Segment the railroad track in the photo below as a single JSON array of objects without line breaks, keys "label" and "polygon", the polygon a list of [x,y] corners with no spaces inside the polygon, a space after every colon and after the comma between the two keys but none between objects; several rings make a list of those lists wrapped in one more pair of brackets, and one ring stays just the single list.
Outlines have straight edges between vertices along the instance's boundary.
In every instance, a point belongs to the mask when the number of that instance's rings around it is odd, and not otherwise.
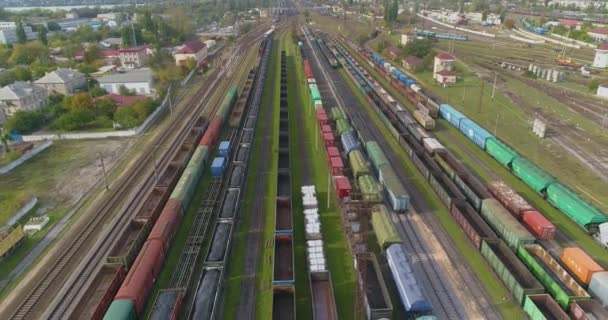
[{"label": "railroad track", "polygon": [[[129,216],[126,212],[134,213],[141,203],[150,187],[154,184],[154,177],[150,174],[139,186],[137,193],[131,196],[129,204],[112,224],[108,235],[97,242],[97,250],[90,250],[89,246],[97,237],[97,231],[103,228],[104,223],[121,203],[125,195],[129,193],[132,186],[131,182],[141,178],[150,172],[150,164],[153,160],[155,150],[155,146],[150,146],[138,160],[135,167],[126,174],[113,189],[109,197],[96,212],[92,219],[87,222],[71,242],[67,249],[61,253],[55,262],[53,262],[36,286],[32,289],[11,316],[10,319],[28,319],[36,316],[37,306],[48,299],[51,288],[60,286],[63,279],[60,275],[67,272],[69,266],[73,265],[81,256],[86,256],[90,259],[84,262],[83,271],[75,274],[76,278],[72,278],[74,282],[62,298],[65,302],[59,303],[56,308],[51,307],[47,314],[49,318],[54,318],[63,313],[67,307],[67,302],[76,295],[76,290],[81,287],[85,279],[91,274],[102,257],[99,253],[92,257],[85,251],[90,251],[96,253],[107,252],[118,237],[119,230],[124,230],[121,225],[126,226]],[[163,156],[160,162],[162,167],[168,164],[169,159],[196,120],[194,117],[188,120],[186,128],[171,143],[169,135],[162,135],[159,144],[170,143],[168,152]],[[169,131],[179,126],[191,113],[189,108],[183,108],[167,129]],[[191,101],[196,101],[212,91],[208,89],[199,91]],[[212,78],[213,83],[217,83],[217,78]]]},{"label": "railroad track", "polygon": [[[428,285],[423,287],[429,288],[436,302],[433,307],[440,309],[443,314],[439,317],[449,319],[461,319],[466,318],[466,313],[461,309],[462,303],[452,294],[453,290],[441,275],[443,274],[436,262],[422,256],[428,251],[420,237],[420,230],[414,229],[412,225],[407,224],[401,227],[409,229],[401,234],[404,240],[410,244],[410,252],[415,252],[420,258],[421,267],[417,275],[423,275]],[[330,93],[335,97],[331,101],[349,111],[353,126],[359,128],[364,140],[373,140],[377,141],[384,151],[399,177],[403,181],[411,180],[404,173],[396,156],[384,138],[377,132],[369,127],[369,120],[363,113],[366,111],[356,107],[354,103],[345,103],[341,100],[345,97],[335,94],[334,85],[339,84],[343,90],[348,90],[342,80],[329,77],[316,54],[314,53],[316,59],[323,77],[317,77],[317,84],[320,91]],[[426,220],[426,225],[430,226],[435,234],[440,234],[445,232],[438,227],[435,220],[430,221]],[[333,80],[333,85],[328,85],[327,79]],[[441,241],[441,245],[445,248],[445,242]],[[325,100],[328,95],[322,93]],[[458,256],[458,260],[463,259]]]},{"label": "railroad track", "polygon": [[[10,315],[9,319],[27,319],[39,317],[42,312],[39,306],[47,304],[52,297],[57,297],[57,301],[50,304],[44,318],[61,318],[80,291],[100,264],[103,254],[110,250],[115,240],[119,238],[119,233],[125,230],[130,217],[142,203],[141,202],[155,181],[154,176],[150,174],[150,164],[153,159],[156,146],[150,146],[138,160],[135,167],[128,172],[119,182],[109,197],[101,206],[91,220],[86,223],[70,242],[67,249],[60,254],[51,264],[40,280],[34,285]],[[181,125],[184,129],[170,142],[171,135],[161,135],[158,145],[169,143],[168,151],[162,158],[160,167],[166,166],[173,152],[180,146],[183,139],[198,120],[198,117],[191,117],[192,114],[203,114],[207,107],[203,103],[208,95],[215,92],[220,83],[222,72],[211,74],[210,79],[212,85],[198,91],[191,101],[198,104],[194,113],[188,108],[183,108],[167,129],[168,133]],[[111,212],[121,204],[125,194],[129,191],[132,186],[131,181],[141,177],[148,172],[148,177],[137,187],[138,192],[130,197],[130,202],[111,226],[123,226],[123,228],[109,228],[109,234],[96,242],[97,250],[93,250],[85,244],[92,244],[97,237],[97,231],[103,229],[103,225],[109,217]],[[64,295],[56,295],[54,288],[58,288],[67,277],[69,268],[77,262],[78,258],[83,256],[87,258],[82,267],[82,272],[73,273],[69,279],[73,282],[62,290]],[[246,36],[245,40],[252,40],[252,36]],[[131,211],[131,215],[124,214]],[[185,119],[186,125],[182,125]],[[264,27],[260,25],[259,30]]]}]

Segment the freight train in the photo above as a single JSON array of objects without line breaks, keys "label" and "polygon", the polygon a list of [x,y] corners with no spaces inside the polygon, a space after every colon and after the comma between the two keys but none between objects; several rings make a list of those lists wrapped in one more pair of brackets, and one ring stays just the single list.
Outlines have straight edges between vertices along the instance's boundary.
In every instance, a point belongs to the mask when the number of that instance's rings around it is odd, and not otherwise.
[{"label": "freight train", "polygon": [[[388,210],[384,204],[381,189],[385,190],[388,201],[394,211],[401,212],[405,211],[409,205],[409,195],[395,173],[379,146],[375,141],[360,142],[356,132],[350,124],[348,117],[343,110],[337,107],[332,108],[329,118],[324,110],[317,87],[309,77],[315,77],[308,62],[305,58],[303,64],[305,75],[309,84],[309,93],[312,103],[311,108],[316,108],[317,121],[324,138],[325,147],[333,177],[337,195],[343,200],[352,196],[352,188],[348,177],[343,176],[336,164],[341,163],[340,153],[335,144],[333,133],[328,125],[330,119],[335,123],[341,122],[342,132],[340,136],[342,149],[349,161],[353,178],[357,182],[362,198],[371,202],[379,203],[374,209],[372,217],[377,235],[389,263],[389,268],[397,286],[400,298],[408,315],[423,318],[430,315],[433,309],[418,283],[406,253],[403,248],[395,227],[388,214]],[[376,175],[380,177],[381,185],[372,176],[364,156],[364,152],[368,156]],[[329,128],[330,132],[323,131],[323,127]],[[340,161],[331,161],[337,157]]]},{"label": "freight train", "polygon": [[181,222],[184,212],[190,204],[196,187],[200,179],[204,168],[219,137],[223,124],[226,120],[229,113],[237,98],[237,87],[233,86],[227,93],[204,134],[170,197],[141,249],[103,319],[131,319],[142,315],[148,296],[154,285],[155,280],[160,272],[176,231]]},{"label": "freight train", "polygon": [[[515,175],[534,190],[545,197],[550,203],[591,234],[604,246],[608,246],[608,217],[542,169],[520,155],[506,144],[448,104],[440,104],[438,99],[429,97],[418,86],[417,91],[402,91],[411,103],[418,102],[418,107],[427,108],[429,116],[434,114],[446,120],[479,147],[508,169]],[[414,126],[410,125],[412,118],[403,112],[401,107],[397,105],[393,107],[401,123],[408,128],[411,133],[418,137],[429,138]],[[373,61],[376,68],[380,73],[386,73],[386,67],[395,68],[386,63],[383,58],[376,54],[363,51],[362,56]],[[395,69],[391,72],[392,78],[399,79],[401,84],[406,83],[407,75],[400,71]],[[410,88],[414,87],[415,82],[410,82]]]},{"label": "freight train", "polygon": [[[410,127],[417,125],[412,120],[402,121],[408,117],[396,115],[404,111],[385,104],[380,100],[374,100],[377,104],[377,113],[411,158],[416,167],[421,171],[474,245],[478,248],[513,294],[518,304],[530,315],[545,315],[560,318],[567,318],[565,311],[578,312],[575,318],[581,320],[580,312],[592,314],[598,318],[606,318],[607,313],[598,302],[606,305],[608,301],[608,274],[579,248],[565,248],[559,257],[552,256],[542,247],[550,244],[559,247],[555,242],[545,241],[555,236],[555,227],[515,192],[500,182],[492,182],[486,187],[446,150],[429,150],[423,147],[424,141],[430,139],[430,135],[421,133],[417,135],[403,127],[405,122]],[[499,141],[451,107],[441,105],[439,109],[440,116],[459,129],[478,146],[486,148],[488,141]],[[544,183],[534,180],[520,171],[517,175],[537,191],[545,189],[558,182]],[[359,67],[355,60],[338,45],[352,67]],[[514,152],[499,158],[512,165]],[[374,60],[372,54],[360,52],[365,59]],[[377,62],[373,65],[379,70],[384,70],[384,65]],[[379,89],[364,88],[370,95]],[[560,260],[567,270],[560,266],[556,259]],[[534,171],[533,177],[538,178],[538,171]],[[496,193],[497,201],[489,192]],[[589,300],[590,294],[598,300]],[[545,287],[550,295],[544,295]],[[358,85],[366,83],[359,79]],[[534,244],[538,240],[542,245]],[[583,304],[579,299],[586,299]]]},{"label": "freight train", "polygon": [[544,35],[549,31],[546,29],[541,27],[537,27],[527,22],[525,18],[521,16],[520,20],[521,24],[528,30],[532,32],[536,33],[540,35]]},{"label": "freight train", "polygon": [[465,41],[469,39],[466,35],[462,35],[449,33],[439,33],[428,30],[416,30],[415,33],[417,37],[421,37],[435,39],[456,40],[461,41]]}]

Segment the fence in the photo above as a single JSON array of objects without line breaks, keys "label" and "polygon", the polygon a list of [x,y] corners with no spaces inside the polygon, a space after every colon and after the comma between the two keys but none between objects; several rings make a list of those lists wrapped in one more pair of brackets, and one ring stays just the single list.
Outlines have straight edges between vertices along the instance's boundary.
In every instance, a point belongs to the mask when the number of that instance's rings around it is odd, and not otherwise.
[{"label": "fence", "polygon": [[33,208],[34,208],[38,201],[37,197],[34,196],[23,206],[14,214],[10,218],[7,223],[8,226],[11,226],[15,224],[26,214]]},{"label": "fence", "polygon": [[171,88],[170,88],[161,105],[138,127],[126,130],[122,130],[102,132],[92,132],[70,133],[45,134],[31,135],[26,135],[22,136],[22,141],[61,140],[95,139],[100,139],[114,137],[130,137],[138,135],[147,129],[151,122],[153,122],[163,109],[167,108],[170,102]]},{"label": "fence", "polygon": [[10,171],[23,163],[39,153],[45,150],[52,145],[52,141],[47,141],[35,147],[31,150],[25,153],[19,158],[0,168],[0,176]]}]

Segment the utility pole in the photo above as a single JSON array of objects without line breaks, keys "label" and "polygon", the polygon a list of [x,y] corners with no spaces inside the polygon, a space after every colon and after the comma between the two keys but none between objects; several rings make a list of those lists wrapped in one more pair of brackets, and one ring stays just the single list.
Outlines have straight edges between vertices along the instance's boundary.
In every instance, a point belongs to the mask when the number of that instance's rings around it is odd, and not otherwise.
[{"label": "utility pole", "polygon": [[497,73],[495,73],[495,75],[493,85],[492,93],[491,97],[493,101],[494,99],[495,92],[497,80]]},{"label": "utility pole", "polygon": [[480,92],[478,108],[478,113],[481,113],[482,109],[483,95],[485,83],[486,82],[482,79],[481,78]]},{"label": "utility pole", "polygon": [[109,186],[107,174],[104,161],[103,155],[100,151],[99,156],[100,156],[100,160],[103,172],[105,184],[106,190],[109,190]]}]

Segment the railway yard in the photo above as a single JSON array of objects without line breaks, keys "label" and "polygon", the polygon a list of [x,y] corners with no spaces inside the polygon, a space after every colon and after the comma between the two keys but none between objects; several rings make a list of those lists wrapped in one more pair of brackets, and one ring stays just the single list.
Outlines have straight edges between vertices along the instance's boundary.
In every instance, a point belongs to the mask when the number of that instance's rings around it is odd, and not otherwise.
[{"label": "railway yard", "polygon": [[[311,19],[301,13],[316,10],[305,2],[280,0],[272,15],[235,39],[204,77],[190,84],[177,107],[157,130],[153,142],[141,143],[139,154],[127,164],[105,192],[70,223],[39,262],[0,303],[0,319],[423,319],[608,319],[608,169],[606,106],[581,89],[584,80],[573,74],[568,84],[539,80],[504,67],[503,61],[528,69],[528,64],[548,65],[558,45],[518,46],[503,33],[491,39],[472,33],[465,41],[439,40],[432,42],[434,51],[455,55],[459,81],[447,87],[435,81],[430,71],[413,72],[376,49],[374,37],[358,42],[361,25],[312,12]],[[548,123],[547,137],[539,140],[530,130],[532,118]],[[415,27],[436,32],[454,32],[443,25],[420,19]],[[577,62],[590,58],[591,48],[570,53]]]}]

